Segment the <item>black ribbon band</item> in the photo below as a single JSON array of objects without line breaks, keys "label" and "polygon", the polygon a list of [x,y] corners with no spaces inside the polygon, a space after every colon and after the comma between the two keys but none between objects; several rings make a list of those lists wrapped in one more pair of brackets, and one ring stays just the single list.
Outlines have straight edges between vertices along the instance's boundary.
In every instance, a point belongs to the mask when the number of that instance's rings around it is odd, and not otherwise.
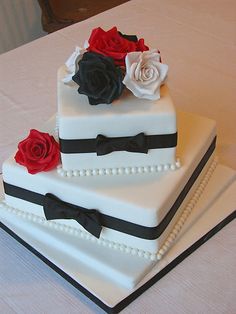
[{"label": "black ribbon band", "polygon": [[[140,225],[120,219],[107,215],[99,213],[99,222],[102,226],[122,232],[140,238],[149,240],[153,240],[159,238],[166,228],[172,219],[185,198],[187,194],[196,180],[200,174],[205,165],[215,149],[216,141],[215,137],[210,146],[194,171],[186,184],[173,205],[172,206],[169,211],[160,223],[160,224],[154,227],[148,227]],[[6,194],[15,197],[43,206],[45,201],[45,196],[41,194],[34,192],[4,182],[4,189]],[[69,204],[69,205],[76,209],[81,210],[81,207],[75,205]]]},{"label": "black ribbon band", "polygon": [[113,151],[123,151],[136,152],[147,153],[149,149],[156,149],[176,147],[177,143],[177,133],[169,134],[150,135],[146,135],[143,133],[139,133],[138,135],[127,137],[112,137],[108,138],[103,135],[99,134],[97,138],[91,139],[60,139],[60,148],[61,152],[66,154],[81,153],[97,153],[97,155],[103,155],[109,153]]}]

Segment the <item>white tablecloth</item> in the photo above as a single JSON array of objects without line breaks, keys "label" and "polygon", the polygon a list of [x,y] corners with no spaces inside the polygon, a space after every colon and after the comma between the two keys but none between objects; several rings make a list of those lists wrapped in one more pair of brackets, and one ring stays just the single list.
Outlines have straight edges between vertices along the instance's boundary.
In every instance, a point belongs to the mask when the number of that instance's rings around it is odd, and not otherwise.
[{"label": "white tablecloth", "polygon": [[[163,61],[170,66],[168,84],[176,107],[182,110],[194,112],[216,120],[218,128],[218,154],[222,163],[236,169],[236,134],[235,130],[236,104],[235,84],[236,80],[236,65],[235,61],[236,51],[236,1],[222,1],[152,0],[144,1],[132,1],[77,24],[47,36],[0,56],[0,163],[15,150],[18,141],[27,134],[30,128],[37,128],[56,112],[56,70],[66,59],[77,45],[81,45],[89,36],[91,29],[100,26],[107,30],[115,25],[124,33],[137,35],[145,38],[145,42],[151,47],[158,47],[161,51]],[[155,285],[147,291],[123,312],[128,313],[236,313],[236,282],[235,278],[236,268],[236,236],[235,232],[236,222],[234,221],[226,227]],[[34,256],[1,230],[0,233],[0,313],[85,313],[102,312],[93,304]]]}]

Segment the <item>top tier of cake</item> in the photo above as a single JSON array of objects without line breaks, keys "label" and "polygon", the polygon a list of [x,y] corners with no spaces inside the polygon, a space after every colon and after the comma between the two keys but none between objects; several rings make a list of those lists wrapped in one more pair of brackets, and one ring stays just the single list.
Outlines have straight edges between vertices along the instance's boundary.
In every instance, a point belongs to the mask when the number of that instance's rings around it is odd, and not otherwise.
[{"label": "top tier of cake", "polygon": [[[140,171],[140,167],[155,166],[174,169],[176,165],[176,158],[175,154],[177,142],[176,112],[166,85],[161,86],[161,98],[156,101],[147,100],[136,98],[128,91],[124,92],[120,98],[109,105],[103,104],[96,106],[89,105],[87,97],[83,95],[78,94],[77,90],[78,86],[65,85],[62,80],[66,73],[66,67],[62,66],[58,72],[58,123],[61,151],[62,169],[67,170],[89,171],[91,169],[99,174],[112,172],[113,174],[122,172],[122,169],[128,173],[131,166],[131,172]],[[97,152],[98,139],[98,135],[105,136],[106,148],[105,150],[112,151],[103,155]],[[144,141],[147,146],[147,152],[130,152],[126,151],[127,145],[139,145],[140,140],[142,147]],[[131,143],[134,139],[135,144]]]}]

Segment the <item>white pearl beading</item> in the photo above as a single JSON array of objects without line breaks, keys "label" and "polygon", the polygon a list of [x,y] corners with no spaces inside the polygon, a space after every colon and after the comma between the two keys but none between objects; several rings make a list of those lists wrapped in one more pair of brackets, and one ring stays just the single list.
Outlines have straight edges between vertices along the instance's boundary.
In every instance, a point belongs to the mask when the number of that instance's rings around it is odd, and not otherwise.
[{"label": "white pearl beading", "polygon": [[162,246],[157,253],[153,253],[143,250],[135,248],[122,244],[117,243],[101,237],[98,239],[87,232],[58,222],[52,221],[48,221],[43,217],[12,207],[8,205],[3,201],[0,202],[0,207],[5,210],[23,219],[36,223],[41,224],[49,228],[81,238],[95,242],[100,245],[127,253],[133,255],[145,258],[153,261],[157,261],[161,259],[168,251],[175,241],[179,233],[200,197],[208,183],[217,165],[217,159],[215,158],[211,164],[206,174],[196,190],[192,198],[187,204],[182,212],[180,217],[169,235]]},{"label": "white pearl beading", "polygon": [[121,175],[139,174],[146,173],[154,173],[172,170],[173,171],[179,169],[181,166],[180,160],[178,158],[175,163],[171,164],[164,164],[148,166],[141,166],[127,167],[111,168],[93,169],[71,170],[64,170],[61,165],[57,166],[57,173],[63,177],[70,177],[68,178],[75,177],[94,176]]},{"label": "white pearl beading", "polygon": [[157,253],[156,256],[156,260],[159,260],[164,256],[174,243],[177,237],[185,223],[187,219],[193,210],[198,201],[206,187],[209,181],[213,174],[219,160],[215,157],[206,173],[204,177],[198,186],[192,197],[185,207],[180,216],[177,222],[174,226],[171,232],[160,249]]}]

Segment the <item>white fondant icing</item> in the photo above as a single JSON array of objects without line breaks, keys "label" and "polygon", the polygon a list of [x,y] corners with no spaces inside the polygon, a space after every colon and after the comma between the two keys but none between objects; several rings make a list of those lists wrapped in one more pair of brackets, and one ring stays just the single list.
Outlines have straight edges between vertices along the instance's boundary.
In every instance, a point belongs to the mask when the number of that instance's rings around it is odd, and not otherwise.
[{"label": "white fondant icing", "polygon": [[217,165],[217,159],[215,158],[212,162],[204,177],[190,200],[185,207],[180,216],[175,224],[173,229],[168,236],[159,250],[155,253],[132,247],[109,240],[102,237],[98,239],[93,236],[87,232],[70,226],[66,223],[64,224],[59,221],[47,221],[44,217],[16,208],[10,206],[6,203],[9,199],[7,196],[5,202],[0,202],[1,209],[6,210],[22,218],[39,224],[43,224],[49,228],[53,229],[58,230],[63,233],[68,233],[74,236],[97,243],[98,244],[115,250],[119,250],[128,254],[134,255],[155,261],[160,260],[166,252],[170,249],[189,216],[196,205],[199,199],[207,185],[214,172]]},{"label": "white fondant icing", "polygon": [[[95,139],[99,133],[109,137],[133,136],[143,131],[146,135],[171,134],[177,132],[175,109],[166,86],[161,86],[161,99],[157,101],[144,100],[136,98],[129,92],[126,93],[110,105],[102,104],[95,106],[90,106],[86,96],[78,94],[77,88],[65,85],[61,80],[65,73],[65,68],[61,67],[58,72],[58,103],[59,137],[62,139]],[[176,147],[172,148],[158,149],[150,149],[148,154],[136,153],[130,153],[125,151],[113,152],[107,155],[99,156],[95,153],[75,153],[71,154],[65,153],[61,154],[62,164],[63,170],[69,170],[99,168],[115,168],[141,166],[164,164],[175,164]]]},{"label": "white fondant icing", "polygon": [[[215,135],[215,124],[213,121],[193,115],[184,113],[179,113],[179,119],[181,122],[179,142],[178,150],[180,158],[183,158],[183,166],[177,171],[146,173],[138,177],[129,175],[124,177],[107,175],[91,178],[87,176],[68,179],[58,175],[56,170],[45,173],[39,173],[35,175],[29,175],[25,168],[15,163],[13,159],[6,161],[3,166],[3,175],[5,182],[42,194],[51,193],[64,201],[87,208],[96,209],[105,214],[144,226],[152,227],[156,226],[160,223],[174,203],[211,143]],[[193,193],[196,186],[199,182],[207,169],[207,164],[204,170],[179,209],[161,237],[156,240],[150,240],[140,239],[111,229],[103,228],[101,236],[112,241],[120,243],[124,243],[129,247],[137,247],[141,250],[148,251],[152,253],[156,253],[171,230],[179,215]],[[15,207],[19,206],[30,212],[43,216],[42,207],[10,196],[6,196],[7,203],[11,206]],[[78,223],[74,220],[65,222],[70,226],[78,229]]]}]

